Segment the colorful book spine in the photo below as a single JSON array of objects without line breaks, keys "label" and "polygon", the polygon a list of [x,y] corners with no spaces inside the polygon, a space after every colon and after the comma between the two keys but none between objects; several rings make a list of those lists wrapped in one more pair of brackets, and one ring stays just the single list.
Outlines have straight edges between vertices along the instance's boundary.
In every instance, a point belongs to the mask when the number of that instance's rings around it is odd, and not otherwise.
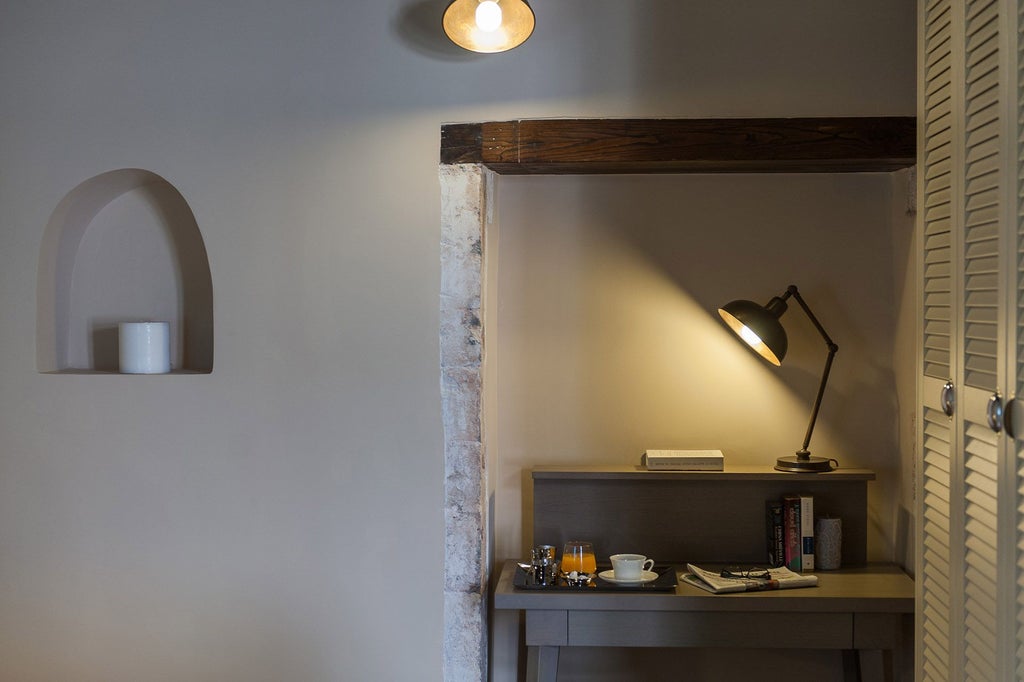
[{"label": "colorful book spine", "polygon": [[802,531],[800,514],[801,510],[801,499],[799,495],[788,495],[783,497],[784,528],[785,540],[784,555],[786,567],[795,572],[802,572],[802,548],[801,537]]},{"label": "colorful book spine", "polygon": [[767,553],[769,567],[775,568],[785,565],[785,544],[783,506],[781,500],[767,500],[766,505],[766,519]]},{"label": "colorful book spine", "polygon": [[800,498],[801,553],[801,570],[805,572],[814,570],[815,566],[814,562],[815,550],[813,496],[804,493]]}]

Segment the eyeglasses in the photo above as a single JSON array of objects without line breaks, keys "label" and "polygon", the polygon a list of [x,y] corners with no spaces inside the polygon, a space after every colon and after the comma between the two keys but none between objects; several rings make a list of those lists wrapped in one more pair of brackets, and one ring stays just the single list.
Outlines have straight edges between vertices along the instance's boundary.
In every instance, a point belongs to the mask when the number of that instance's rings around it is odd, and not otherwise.
[{"label": "eyeglasses", "polygon": [[720,576],[724,578],[741,579],[767,580],[771,579],[771,573],[766,569],[757,568],[743,569],[736,567],[731,567],[721,571]]}]

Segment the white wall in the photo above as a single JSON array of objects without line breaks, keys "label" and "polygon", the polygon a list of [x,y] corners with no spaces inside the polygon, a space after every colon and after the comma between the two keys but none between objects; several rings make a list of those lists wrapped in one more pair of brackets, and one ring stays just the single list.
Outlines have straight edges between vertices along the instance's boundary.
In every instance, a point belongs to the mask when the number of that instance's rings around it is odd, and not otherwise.
[{"label": "white wall", "polygon": [[[537,1],[538,29],[527,45],[503,56],[463,56],[436,40],[442,2],[236,1],[2,3],[0,11],[0,387],[0,678],[14,680],[432,680],[441,678],[442,464],[437,344],[439,203],[436,167],[440,123],[536,116],[660,116],[911,115],[914,110],[914,2],[649,2]],[[213,374],[195,377],[44,376],[35,372],[35,271],[42,231],[61,196],[95,174],[127,166],[148,169],[169,180],[190,203],[206,242],[213,277],[216,345]],[[382,567],[366,580],[351,567],[353,558]]]}]

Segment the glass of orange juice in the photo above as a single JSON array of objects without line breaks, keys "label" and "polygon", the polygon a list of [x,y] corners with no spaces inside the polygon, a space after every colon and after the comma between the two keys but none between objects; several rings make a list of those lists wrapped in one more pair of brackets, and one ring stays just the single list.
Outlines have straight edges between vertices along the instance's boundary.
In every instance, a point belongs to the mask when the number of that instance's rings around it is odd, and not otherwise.
[{"label": "glass of orange juice", "polygon": [[596,573],[596,558],[592,544],[590,542],[571,540],[564,545],[561,565],[560,570],[564,573],[570,573],[574,571],[590,574]]}]

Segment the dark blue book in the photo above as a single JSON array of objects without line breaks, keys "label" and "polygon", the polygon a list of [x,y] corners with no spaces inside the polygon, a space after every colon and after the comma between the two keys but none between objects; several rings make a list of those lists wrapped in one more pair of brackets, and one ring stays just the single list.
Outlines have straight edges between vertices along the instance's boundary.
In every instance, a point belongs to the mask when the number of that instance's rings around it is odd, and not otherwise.
[{"label": "dark blue book", "polygon": [[781,500],[767,500],[766,505],[767,554],[769,567],[779,567],[785,565],[785,543],[784,528],[783,505]]}]

